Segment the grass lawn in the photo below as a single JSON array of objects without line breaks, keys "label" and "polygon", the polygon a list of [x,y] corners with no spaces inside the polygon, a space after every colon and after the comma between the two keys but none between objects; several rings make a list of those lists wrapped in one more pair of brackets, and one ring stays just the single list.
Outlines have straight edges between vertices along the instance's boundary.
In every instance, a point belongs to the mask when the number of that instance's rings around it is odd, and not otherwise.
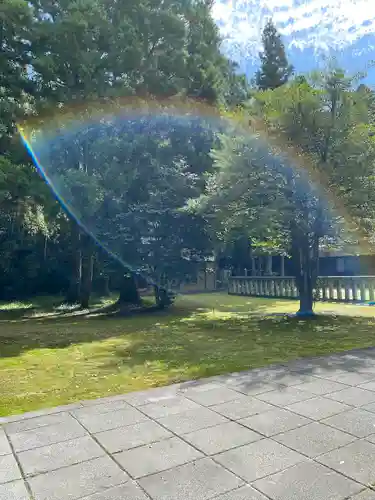
[{"label": "grass lawn", "polygon": [[[167,311],[128,317],[108,317],[98,314],[85,315],[59,311],[53,308],[53,299],[39,299],[34,302],[0,304],[0,415],[7,415],[70,402],[137,390],[180,381],[282,362],[300,357],[318,355],[359,347],[375,346],[375,308],[347,305],[319,304],[316,311],[329,313],[312,320],[306,321],[275,314],[297,311],[296,301],[248,298],[216,293],[180,296],[173,307]],[[97,305],[106,303],[99,300]]]}]

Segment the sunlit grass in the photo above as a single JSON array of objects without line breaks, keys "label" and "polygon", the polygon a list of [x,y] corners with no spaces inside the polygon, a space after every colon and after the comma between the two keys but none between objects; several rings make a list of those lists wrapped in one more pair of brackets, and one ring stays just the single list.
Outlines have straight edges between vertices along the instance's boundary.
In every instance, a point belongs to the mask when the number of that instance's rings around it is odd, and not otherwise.
[{"label": "sunlit grass", "polygon": [[[67,403],[73,401],[142,389],[184,380],[278,363],[305,356],[319,355],[354,348],[375,345],[375,309],[357,306],[329,304],[319,304],[316,309],[330,314],[310,321],[286,317],[283,313],[296,312],[298,305],[295,301],[247,298],[214,293],[179,297],[174,307],[164,312],[123,317],[88,316],[54,310],[58,300],[46,299],[7,305],[0,303],[0,416]],[[98,299],[95,305],[108,304],[112,299]]]}]

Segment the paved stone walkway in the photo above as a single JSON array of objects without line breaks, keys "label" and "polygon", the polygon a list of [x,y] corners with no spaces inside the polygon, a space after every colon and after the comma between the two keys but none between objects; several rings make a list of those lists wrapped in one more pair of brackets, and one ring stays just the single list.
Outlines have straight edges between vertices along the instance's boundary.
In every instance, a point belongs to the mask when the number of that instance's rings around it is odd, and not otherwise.
[{"label": "paved stone walkway", "polygon": [[0,436],[0,500],[209,500],[344,500],[375,500],[375,491],[368,487],[375,484],[375,348],[322,358],[296,361],[284,366],[271,367],[97,400],[1,419]]}]

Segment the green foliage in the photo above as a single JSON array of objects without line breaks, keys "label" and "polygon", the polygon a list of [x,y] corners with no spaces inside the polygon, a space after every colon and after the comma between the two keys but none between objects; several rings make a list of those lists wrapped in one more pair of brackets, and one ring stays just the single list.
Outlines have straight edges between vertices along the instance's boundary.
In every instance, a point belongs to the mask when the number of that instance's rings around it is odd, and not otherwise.
[{"label": "green foliage", "polygon": [[[85,289],[86,300],[90,290],[90,269],[93,265],[93,283],[109,282],[111,274],[117,286],[118,265],[101,249],[89,244],[73,220],[69,221],[30,162],[15,132],[15,123],[33,115],[51,130],[51,115],[78,105],[74,114],[88,117],[90,102],[98,109],[118,97],[136,96],[151,100],[168,97],[192,97],[223,107],[241,104],[248,96],[247,80],[236,74],[236,66],[220,54],[218,30],[211,16],[209,3],[205,1],[148,0],[134,1],[84,0],[80,2],[39,0],[6,0],[0,5],[1,43],[5,48],[0,55],[0,145],[3,155],[0,167],[0,253],[5,256],[2,260],[1,295],[19,295],[23,289],[26,294],[69,289],[74,301],[79,299],[80,288]],[[182,277],[194,267],[194,260],[199,260],[213,250],[202,218],[179,211],[187,198],[197,196],[204,187],[204,173],[213,166],[209,153],[215,140],[215,132],[203,121],[197,128],[173,124],[165,128],[161,138],[156,131],[147,136],[136,130],[137,123],[130,123],[127,130],[114,126],[111,133],[99,127],[86,127],[71,140],[55,144],[49,158],[44,158],[46,167],[53,168],[53,176],[65,200],[80,200],[74,207],[77,216],[124,261],[160,276],[167,274]],[[153,225],[152,244],[144,244],[143,237],[150,234]],[[66,132],[66,124],[60,123],[60,137]],[[193,259],[181,259],[181,252],[193,255]]]},{"label": "green foliage", "polygon": [[271,19],[269,20],[265,26],[262,36],[263,51],[259,54],[261,62],[261,67],[256,74],[256,83],[259,89],[264,90],[271,89],[273,90],[283,85],[287,82],[293,71],[293,67],[288,62],[284,45],[281,39],[281,37]]}]

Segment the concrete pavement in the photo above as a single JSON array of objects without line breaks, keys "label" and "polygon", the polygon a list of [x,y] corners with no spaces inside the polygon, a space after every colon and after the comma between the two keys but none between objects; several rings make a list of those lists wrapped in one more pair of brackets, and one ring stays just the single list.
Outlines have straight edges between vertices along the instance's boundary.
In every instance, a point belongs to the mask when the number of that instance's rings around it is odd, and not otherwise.
[{"label": "concrete pavement", "polygon": [[300,360],[281,366],[275,366],[91,401],[0,419],[0,500],[258,500],[375,500],[375,348],[319,358]]}]

